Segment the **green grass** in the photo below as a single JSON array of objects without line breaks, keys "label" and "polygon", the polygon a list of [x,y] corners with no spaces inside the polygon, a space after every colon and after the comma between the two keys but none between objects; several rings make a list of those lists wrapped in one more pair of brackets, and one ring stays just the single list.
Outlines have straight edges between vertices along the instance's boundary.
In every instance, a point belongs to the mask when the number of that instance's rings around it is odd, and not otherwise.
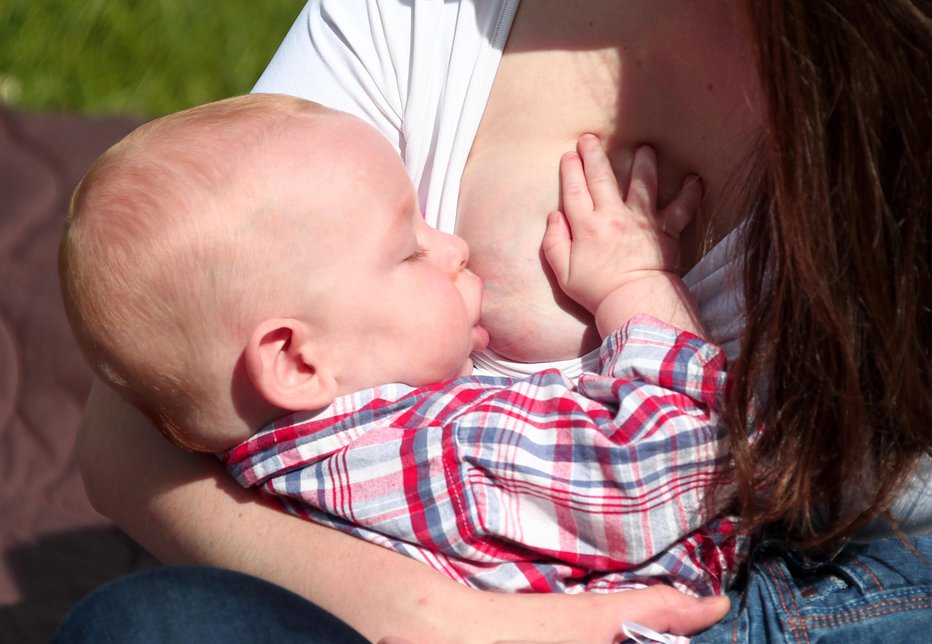
[{"label": "green grass", "polygon": [[83,113],[88,115],[123,114],[153,117],[208,101],[247,92],[262,72],[305,0],[0,0],[0,102],[30,111]]}]

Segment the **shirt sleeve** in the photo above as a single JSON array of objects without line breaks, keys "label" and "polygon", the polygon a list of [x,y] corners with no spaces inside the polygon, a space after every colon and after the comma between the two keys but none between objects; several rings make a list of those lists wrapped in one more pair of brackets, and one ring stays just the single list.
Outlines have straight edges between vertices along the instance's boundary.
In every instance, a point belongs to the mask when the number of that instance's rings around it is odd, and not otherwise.
[{"label": "shirt sleeve", "polygon": [[518,384],[497,408],[458,425],[455,434],[460,471],[446,482],[460,492],[458,514],[469,518],[457,523],[458,548],[479,550],[502,542],[519,544],[540,554],[590,570],[622,570],[656,557],[705,523],[705,494],[720,468],[727,463],[725,432],[718,419],[719,397],[725,382],[725,361],[721,349],[697,337],[641,316],[605,340],[602,350],[602,373],[582,376],[577,393]]},{"label": "shirt sleeve", "polygon": [[[688,582],[682,588],[702,593],[720,590],[723,578],[734,568],[734,544],[730,523],[704,524],[705,493],[724,460],[724,434],[716,413],[726,365],[719,349],[697,337],[640,317],[607,339],[603,346],[602,374],[585,374],[577,391],[554,369],[520,381],[489,382],[466,378],[396,396],[374,398],[355,413],[322,422],[319,430],[297,432],[292,447],[292,429],[284,427],[257,439],[271,456],[262,458],[261,475],[246,479],[281,499],[291,512],[338,527],[427,562],[465,583],[502,590],[564,590],[584,577],[601,574],[607,587],[647,576]],[[241,457],[233,452],[227,460],[232,473]],[[248,466],[256,473],[258,459]]]},{"label": "shirt sleeve", "polygon": [[400,151],[404,103],[407,92],[411,37],[411,10],[407,3],[370,0],[311,0],[304,7],[265,71],[252,90],[257,93],[282,93],[300,97],[353,114],[374,125]]},{"label": "shirt sleeve", "polygon": [[460,180],[497,71],[518,0],[309,0],[253,91],[292,94],[357,116],[376,127],[398,151],[417,190],[420,206],[429,225],[451,233],[455,229]]}]

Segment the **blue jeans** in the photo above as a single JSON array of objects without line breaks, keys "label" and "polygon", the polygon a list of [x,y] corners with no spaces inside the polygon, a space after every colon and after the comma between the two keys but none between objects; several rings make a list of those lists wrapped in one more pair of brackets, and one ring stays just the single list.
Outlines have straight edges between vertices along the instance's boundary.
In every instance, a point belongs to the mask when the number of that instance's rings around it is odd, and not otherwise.
[{"label": "blue jeans", "polygon": [[263,580],[227,570],[192,567],[168,567],[140,572],[106,584],[75,605],[63,621],[52,639],[53,644],[99,643],[235,644],[240,643],[366,644],[367,640],[340,620],[299,596]]},{"label": "blue jeans", "polygon": [[[910,540],[915,553],[894,538],[863,545],[850,545],[831,561],[819,562],[772,545],[759,548],[751,562],[745,591],[731,594],[732,610],[720,623],[692,639],[695,644],[730,642],[859,642],[883,642],[887,644],[929,641],[932,624],[932,536]],[[96,642],[172,642],[196,644],[250,642],[304,642],[318,644],[366,642],[356,631],[299,596],[261,580],[229,571],[199,568],[165,568],[139,573],[103,586],[74,607],[53,638],[53,644]]]},{"label": "blue jeans", "polygon": [[891,644],[932,641],[932,535],[908,540],[914,551],[896,539],[887,539],[867,544],[849,545],[831,561],[816,561],[796,552],[765,544],[752,557],[744,592],[730,594],[732,605],[730,613],[714,627],[693,638],[693,644],[729,642],[858,642],[880,642]]}]

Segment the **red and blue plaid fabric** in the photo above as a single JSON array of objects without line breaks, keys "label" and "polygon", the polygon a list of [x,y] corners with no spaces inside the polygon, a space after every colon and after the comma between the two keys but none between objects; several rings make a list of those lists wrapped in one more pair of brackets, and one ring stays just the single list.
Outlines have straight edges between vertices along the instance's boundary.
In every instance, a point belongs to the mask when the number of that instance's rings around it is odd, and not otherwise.
[{"label": "red and blue plaid fabric", "polygon": [[420,560],[458,581],[481,590],[558,592],[613,591],[664,582],[694,595],[721,593],[736,568],[743,542],[729,516],[703,522],[705,494],[720,466],[727,463],[724,429],[716,420],[725,378],[725,360],[720,348],[642,315],[606,339],[601,349],[601,374],[584,374],[575,386],[554,369],[520,380],[497,377],[466,377],[422,388],[393,384],[338,398],[324,413],[292,413],[223,455],[228,470],[243,486],[258,486],[294,514],[345,531]]}]

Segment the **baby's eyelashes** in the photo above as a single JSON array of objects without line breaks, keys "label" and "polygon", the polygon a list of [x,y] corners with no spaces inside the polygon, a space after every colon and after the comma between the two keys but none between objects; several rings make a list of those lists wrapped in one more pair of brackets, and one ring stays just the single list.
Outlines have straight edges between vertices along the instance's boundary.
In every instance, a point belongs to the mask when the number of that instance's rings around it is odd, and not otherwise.
[{"label": "baby's eyelashes", "polygon": [[427,250],[421,247],[419,247],[410,255],[403,261],[408,262],[412,262],[417,261],[424,258],[427,254]]}]

